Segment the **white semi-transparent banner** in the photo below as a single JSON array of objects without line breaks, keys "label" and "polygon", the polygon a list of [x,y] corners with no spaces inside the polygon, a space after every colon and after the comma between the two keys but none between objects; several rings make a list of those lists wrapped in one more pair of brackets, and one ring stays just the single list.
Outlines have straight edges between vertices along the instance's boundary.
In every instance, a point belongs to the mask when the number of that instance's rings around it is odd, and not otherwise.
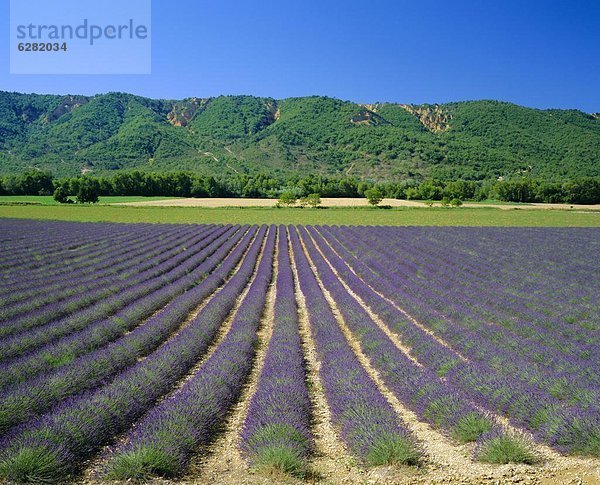
[{"label": "white semi-transparent banner", "polygon": [[98,1],[80,0],[10,0],[10,74],[151,74],[151,0],[102,0]]}]

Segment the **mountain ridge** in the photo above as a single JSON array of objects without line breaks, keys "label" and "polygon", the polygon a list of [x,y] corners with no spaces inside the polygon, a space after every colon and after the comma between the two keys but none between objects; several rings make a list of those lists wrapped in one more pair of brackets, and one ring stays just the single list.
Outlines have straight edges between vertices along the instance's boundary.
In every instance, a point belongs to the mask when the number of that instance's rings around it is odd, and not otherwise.
[{"label": "mountain ridge", "polygon": [[118,170],[167,171],[183,170],[206,175],[234,173],[268,173],[282,178],[309,173],[341,177],[350,175],[380,181],[426,178],[480,180],[527,173],[551,180],[600,175],[600,120],[597,115],[571,110],[527,108],[503,101],[485,100],[422,105],[390,103],[360,104],[322,96],[277,99],[242,95],[205,98],[192,97],[181,100],[162,100],[115,92],[90,96],[25,94],[0,91],[0,174],[20,173],[31,168],[51,171],[58,176],[70,176],[82,173],[108,174]]}]

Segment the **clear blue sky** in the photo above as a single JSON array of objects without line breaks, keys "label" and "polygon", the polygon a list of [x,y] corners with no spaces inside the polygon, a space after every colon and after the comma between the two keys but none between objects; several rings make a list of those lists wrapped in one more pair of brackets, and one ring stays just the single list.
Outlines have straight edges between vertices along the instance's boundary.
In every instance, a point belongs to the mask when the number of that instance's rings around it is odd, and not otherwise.
[{"label": "clear blue sky", "polygon": [[[441,102],[475,99],[498,99],[538,108],[575,108],[590,112],[600,111],[600,0],[336,0],[211,0],[152,0],[152,75],[27,76],[9,74],[9,0],[0,0],[0,89],[21,92],[91,94],[112,91],[123,91],[156,98],[208,97],[223,94],[249,94],[279,98],[317,94],[362,102],[386,101],[410,103]],[[60,4],[49,0],[48,5]]]}]

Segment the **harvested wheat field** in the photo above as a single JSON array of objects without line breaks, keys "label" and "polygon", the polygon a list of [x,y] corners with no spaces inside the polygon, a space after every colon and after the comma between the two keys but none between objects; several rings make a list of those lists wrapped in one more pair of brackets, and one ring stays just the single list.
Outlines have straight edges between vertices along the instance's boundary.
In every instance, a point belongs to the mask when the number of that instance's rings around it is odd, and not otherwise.
[{"label": "harvested wheat field", "polygon": [[67,482],[96,483],[127,480],[160,483],[600,483],[600,291],[600,229],[547,228],[385,227],[115,224],[2,220],[0,259],[0,478],[11,483]]},{"label": "harvested wheat field", "polygon": [[[210,208],[233,207],[275,207],[278,201],[274,199],[242,198],[178,198],[172,199],[113,203],[109,205],[133,206],[177,207],[201,207]],[[473,203],[465,202],[463,207],[487,207],[505,209],[523,208],[528,209],[547,209],[593,211],[600,211],[600,204],[590,205],[549,204],[537,203],[522,204],[482,203]],[[370,203],[364,198],[326,198],[321,198],[321,206],[326,207],[367,207]],[[393,207],[428,207],[425,202],[420,201],[393,199],[387,198],[382,200],[381,205]],[[433,206],[439,206],[440,202],[434,202]]]}]

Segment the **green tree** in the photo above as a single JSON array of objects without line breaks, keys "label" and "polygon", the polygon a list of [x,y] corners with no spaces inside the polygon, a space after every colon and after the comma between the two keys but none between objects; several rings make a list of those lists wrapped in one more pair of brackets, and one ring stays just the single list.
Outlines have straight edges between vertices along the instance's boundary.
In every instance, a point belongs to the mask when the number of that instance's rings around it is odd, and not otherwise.
[{"label": "green tree", "polygon": [[596,178],[581,178],[565,183],[564,188],[566,202],[576,204],[591,204],[600,203],[600,179]]},{"label": "green tree", "polygon": [[193,182],[191,187],[190,196],[197,198],[201,198],[208,197],[208,192],[206,186],[206,181],[201,178],[196,178]]},{"label": "green tree", "polygon": [[95,179],[89,178],[87,177],[80,180],[79,187],[77,194],[77,203],[94,203],[98,202],[99,198],[100,187],[99,182]]},{"label": "green tree", "polygon": [[407,200],[418,199],[419,195],[419,193],[418,188],[412,187],[408,188],[407,188],[405,192],[405,196]]},{"label": "green tree", "polygon": [[319,194],[317,193],[312,193],[307,196],[307,200],[310,207],[315,208],[321,205],[321,199]]},{"label": "green tree", "polygon": [[451,199],[470,199],[474,198],[477,185],[475,182],[469,182],[462,180],[453,181],[447,182],[443,190],[443,195]]},{"label": "green tree", "polygon": [[290,206],[292,206],[296,204],[297,200],[297,196],[294,192],[290,191],[284,191],[280,196],[278,202],[279,205]]},{"label": "green tree", "polygon": [[418,197],[422,200],[441,200],[443,195],[443,191],[442,187],[438,181],[431,180],[427,180],[420,185],[418,189]]},{"label": "green tree", "polygon": [[496,184],[495,189],[499,199],[503,201],[518,202],[536,202],[537,200],[535,196],[536,189],[534,180],[526,178],[520,178],[520,179],[501,181]]},{"label": "green tree", "polygon": [[321,203],[321,199],[319,194],[315,193],[314,193],[302,198],[299,200],[301,206],[308,206],[314,208],[318,207]]},{"label": "green tree", "polygon": [[378,206],[381,201],[383,200],[384,196],[380,189],[376,186],[370,189],[369,189],[364,192],[365,196],[366,197],[369,204],[373,206]]},{"label": "green tree", "polygon": [[67,192],[63,186],[58,186],[55,190],[53,196],[54,200],[62,204],[67,203],[69,201]]},{"label": "green tree", "polygon": [[53,178],[51,173],[37,170],[32,170],[24,173],[20,178],[20,190],[25,195],[49,195],[53,193]]}]

